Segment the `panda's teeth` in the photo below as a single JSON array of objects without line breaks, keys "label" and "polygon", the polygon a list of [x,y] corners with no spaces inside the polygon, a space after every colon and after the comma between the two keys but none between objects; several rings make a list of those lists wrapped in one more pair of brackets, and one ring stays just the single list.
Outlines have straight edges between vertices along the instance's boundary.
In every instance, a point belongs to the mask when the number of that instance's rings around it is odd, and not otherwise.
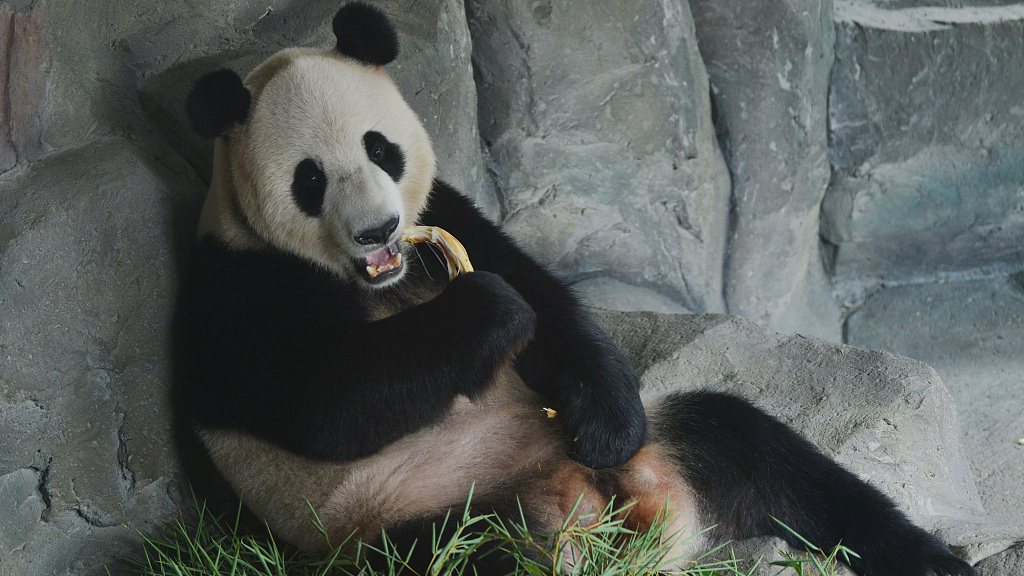
[{"label": "panda's teeth", "polygon": [[370,278],[375,278],[381,274],[395,269],[401,266],[402,262],[402,258],[401,253],[394,253],[390,261],[379,265],[367,265],[366,270]]}]

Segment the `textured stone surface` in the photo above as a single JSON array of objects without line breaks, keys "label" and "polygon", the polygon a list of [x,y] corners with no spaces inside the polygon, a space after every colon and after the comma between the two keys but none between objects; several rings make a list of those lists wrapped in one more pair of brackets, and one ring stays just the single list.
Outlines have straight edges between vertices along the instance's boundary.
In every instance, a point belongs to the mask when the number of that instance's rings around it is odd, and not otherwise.
[{"label": "textured stone surface", "polygon": [[646,393],[686,389],[707,388],[739,394],[799,431],[839,462],[889,495],[912,520],[941,538],[973,563],[1003,550],[1024,536],[1024,529],[1009,525],[984,511],[963,446],[956,407],[935,371],[921,362],[879,351],[871,351],[811,338],[774,334],[748,320],[726,315],[668,315],[601,312],[598,321],[620,343],[640,373]]},{"label": "textured stone surface", "polygon": [[[264,2],[204,0],[185,2],[154,2],[143,0],[81,0],[74,2],[39,2],[45,9],[49,42],[49,84],[43,116],[43,143],[51,149],[59,150],[80,145],[97,137],[122,136],[137,138],[145,120],[138,106],[136,90],[140,81],[178,64],[213,54],[244,50],[285,28],[286,33],[305,38],[312,21],[320,14],[332,14],[339,2],[332,0],[311,0],[300,4],[289,0],[268,0]],[[264,25],[274,32],[264,32]]]},{"label": "textured stone surface", "polygon": [[[687,4],[672,0],[659,3],[611,2],[513,2],[509,0],[487,0],[467,2],[478,90],[481,133],[488,145],[500,198],[504,228],[541,259],[574,282],[598,276],[645,288],[690,310],[723,311],[721,273],[727,223],[728,176],[715,142],[709,113],[708,86]],[[597,304],[614,308],[615,301]]]},{"label": "textured stone surface", "polygon": [[733,214],[729,253],[725,270],[725,295],[728,312],[751,318],[779,332],[799,332],[838,341],[840,337],[840,315],[823,268],[819,246],[818,211],[830,176],[826,120],[829,75],[833,58],[834,29],[831,0],[794,0],[766,3],[743,0],[691,0],[700,48],[710,77],[717,133],[732,176]]},{"label": "textured stone surface", "polygon": [[904,280],[989,266],[1020,270],[1024,265],[1024,112],[1024,5],[961,8],[913,8],[885,10],[870,3],[849,1],[836,3],[837,32],[836,55],[829,106],[834,176],[823,205],[822,235],[835,247],[834,270],[839,285],[873,284],[877,279]]},{"label": "textured stone surface", "polygon": [[928,363],[941,375],[957,404],[964,427],[964,440],[983,502],[987,510],[1013,525],[1024,526],[1024,447],[1016,443],[1024,435],[1024,286],[1019,277],[898,287],[882,290],[871,296],[850,317],[847,324],[847,339],[853,345],[881,349],[913,357]]},{"label": "textured stone surface", "polygon": [[1024,541],[1006,550],[985,559],[977,565],[977,569],[982,576],[1015,576],[1020,574],[1024,574]]},{"label": "textured stone surface", "polygon": [[664,313],[687,313],[691,312],[670,299],[651,290],[603,277],[597,277],[573,283],[573,288],[578,296],[586,303],[594,307],[622,311],[650,311]]},{"label": "textured stone surface", "polygon": [[41,149],[41,128],[40,115],[47,83],[47,63],[48,57],[44,15],[42,6],[22,5],[4,3],[0,8],[0,93],[3,97],[0,107],[0,174],[15,166],[18,161],[32,158],[38,155]]},{"label": "textured stone surface", "polygon": [[[177,275],[176,247],[182,246],[174,224],[195,211],[201,185],[184,163],[161,165],[120,141],[98,143],[39,161],[27,176],[0,181],[0,326],[0,494],[0,574],[15,576],[93,573],[128,550],[136,530],[153,530],[173,510],[180,492],[169,428],[169,409],[166,402],[168,324]],[[194,218],[184,218],[187,228],[194,226]]]},{"label": "textured stone surface", "polygon": [[722,315],[601,314],[602,325],[620,342],[641,375],[645,390],[707,388],[738,393],[787,423],[902,503],[905,510],[917,521],[931,528],[943,518],[966,519],[981,514],[980,501],[962,449],[955,406],[935,372],[922,363],[883,352],[862,350],[817,339],[776,334],[738,317]]},{"label": "textured stone surface", "polygon": [[[497,217],[498,207],[492,184],[485,171],[476,119],[476,95],[470,60],[471,44],[461,0],[421,3],[411,0],[380,0],[373,3],[387,13],[397,28],[400,39],[400,55],[396,61],[386,67],[413,108],[423,121],[434,143],[438,161],[439,176],[469,195],[491,216]],[[243,77],[266,57],[283,47],[300,45],[330,48],[335,41],[330,24],[339,3],[319,1],[309,5],[292,4],[249,15],[253,23],[244,22],[238,29],[248,32],[237,41],[237,46],[226,46],[212,39],[197,53],[189,53],[190,59],[164,70],[167,59],[151,54],[147,29],[123,41],[135,67],[146,69],[147,75],[140,86],[140,98],[144,108],[169,136],[175,147],[205,179],[209,178],[213,144],[194,135],[184,113],[183,102],[194,81],[204,73],[223,67],[231,68]],[[227,15],[237,8],[230,3],[206,7],[216,14]],[[202,29],[209,26],[205,15],[189,25]],[[191,28],[184,28],[178,33],[186,35]]]}]

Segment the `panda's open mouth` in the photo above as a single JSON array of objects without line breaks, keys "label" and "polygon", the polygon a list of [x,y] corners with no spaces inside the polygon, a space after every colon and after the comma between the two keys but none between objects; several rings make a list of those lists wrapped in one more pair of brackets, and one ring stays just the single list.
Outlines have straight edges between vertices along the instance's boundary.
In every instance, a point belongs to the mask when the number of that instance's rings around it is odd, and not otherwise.
[{"label": "panda's open mouth", "polygon": [[402,256],[395,244],[393,244],[370,254],[361,260],[360,270],[364,275],[364,279],[373,284],[381,283],[400,272],[403,266]]}]

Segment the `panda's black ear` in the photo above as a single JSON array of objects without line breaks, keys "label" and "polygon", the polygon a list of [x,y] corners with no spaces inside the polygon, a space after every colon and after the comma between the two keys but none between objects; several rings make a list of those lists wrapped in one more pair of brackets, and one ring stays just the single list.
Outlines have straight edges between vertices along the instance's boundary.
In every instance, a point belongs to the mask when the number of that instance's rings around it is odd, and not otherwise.
[{"label": "panda's black ear", "polygon": [[232,125],[244,123],[248,116],[251,102],[251,95],[239,76],[233,70],[221,69],[202,76],[196,83],[186,99],[185,107],[193,128],[200,136],[211,139],[223,135]]},{"label": "panda's black ear", "polygon": [[347,4],[340,8],[333,20],[333,30],[337,39],[336,49],[339,53],[369,65],[382,66],[391,62],[397,57],[399,45],[397,33],[386,15],[375,7],[356,2]]}]

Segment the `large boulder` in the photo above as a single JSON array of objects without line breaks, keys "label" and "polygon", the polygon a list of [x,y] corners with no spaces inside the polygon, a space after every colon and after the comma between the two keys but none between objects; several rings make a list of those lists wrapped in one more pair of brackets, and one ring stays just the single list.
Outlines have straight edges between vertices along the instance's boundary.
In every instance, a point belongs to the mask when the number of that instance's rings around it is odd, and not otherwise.
[{"label": "large boulder", "polygon": [[890,496],[914,522],[937,535],[973,563],[1003,550],[1024,537],[1020,529],[1011,527],[984,511],[963,447],[956,407],[935,371],[921,362],[880,351],[866,350],[812,338],[776,334],[748,320],[729,315],[666,315],[650,313],[602,312],[597,319],[625,351],[639,372],[645,394],[669,393],[676,390],[707,389],[731,392],[747,399],[794,428],[843,465]]},{"label": "large boulder", "polygon": [[823,205],[822,235],[834,246],[833,267],[838,285],[854,298],[858,287],[885,281],[906,281],[987,267],[1020,270],[1024,263],[1024,101],[1024,8],[1018,3],[996,6],[967,5],[959,8],[919,7],[919,2],[844,0],[835,3],[837,35],[829,108],[834,176]]},{"label": "large boulder", "polygon": [[985,509],[1012,525],[1024,527],[1024,448],[1016,443],[1024,434],[1024,335],[1024,273],[1011,278],[980,279],[972,281],[932,283],[891,287],[874,293],[850,314],[846,327],[847,342],[856,346],[884,350],[918,359],[933,367],[939,373],[957,405],[965,431],[964,440]]},{"label": "large boulder", "polygon": [[[708,81],[698,50],[689,5],[678,0],[638,4],[619,0],[599,3],[542,1],[529,3],[506,0],[473,0],[467,3],[478,91],[480,131],[487,144],[501,202],[501,215],[505,230],[574,283],[599,278],[614,280],[589,292],[608,297],[595,303],[615,308],[622,289],[633,303],[655,302],[700,311],[723,311],[721,272],[725,250],[729,196],[728,173],[715,142],[708,97]],[[633,294],[645,290],[655,293],[646,297]]]},{"label": "large boulder", "polygon": [[0,570],[4,575],[103,574],[103,563],[117,565],[116,556],[131,550],[137,531],[152,531],[173,514],[182,492],[172,440],[167,400],[169,323],[183,243],[180,220],[193,227],[201,183],[181,160],[157,162],[122,141],[106,141],[37,161],[27,175],[0,181],[0,326],[0,363]]},{"label": "large boulder", "polygon": [[827,96],[833,56],[834,28],[831,0],[791,0],[765,3],[746,0],[691,0],[699,45],[710,78],[717,134],[732,176],[733,213],[730,246],[724,274],[725,296],[728,312],[753,319],[779,332],[807,334],[840,341],[840,313],[822,264],[818,225],[820,204],[830,177],[827,134]]}]

